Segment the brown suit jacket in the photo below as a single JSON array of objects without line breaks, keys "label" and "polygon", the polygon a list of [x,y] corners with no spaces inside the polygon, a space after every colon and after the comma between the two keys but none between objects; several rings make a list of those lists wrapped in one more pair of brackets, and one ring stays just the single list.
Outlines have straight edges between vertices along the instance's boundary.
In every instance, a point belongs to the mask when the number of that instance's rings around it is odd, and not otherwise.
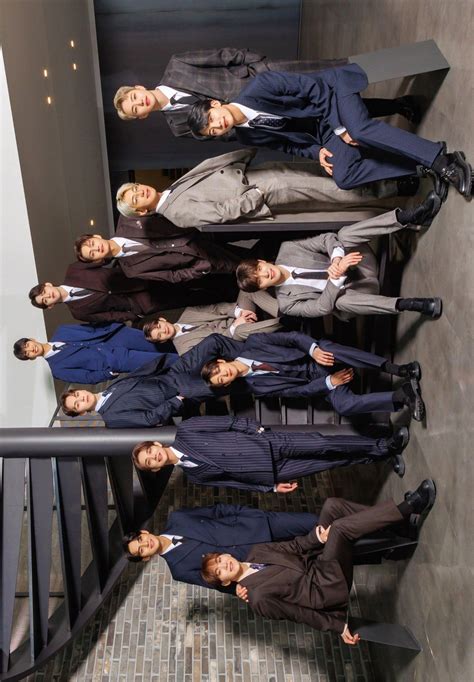
[{"label": "brown suit jacket", "polygon": [[345,625],[349,594],[349,590],[340,565],[336,560],[325,561],[322,556],[324,546],[317,540],[314,530],[306,536],[296,538],[292,541],[258,544],[253,547],[246,559],[247,562],[272,564],[264,569],[247,577],[238,583],[248,588],[249,603],[253,610],[261,616],[272,619],[284,619],[307,624],[316,629],[325,631],[330,630],[342,633]]}]

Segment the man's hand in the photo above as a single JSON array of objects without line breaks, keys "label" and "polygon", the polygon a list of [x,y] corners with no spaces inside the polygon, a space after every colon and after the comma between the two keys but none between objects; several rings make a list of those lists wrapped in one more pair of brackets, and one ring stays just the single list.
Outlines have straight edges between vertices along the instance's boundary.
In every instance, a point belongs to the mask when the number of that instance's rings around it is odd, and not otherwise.
[{"label": "man's hand", "polygon": [[348,254],[341,258],[341,259],[337,265],[334,262],[329,266],[328,271],[329,276],[333,279],[337,279],[342,276],[346,274],[348,269],[359,264],[363,258],[363,255],[359,252],[354,252]]},{"label": "man's hand", "polygon": [[317,528],[317,532],[316,534],[321,543],[325,544],[326,543],[328,539],[331,526],[329,526],[326,528],[318,524]]},{"label": "man's hand", "polygon": [[322,147],[319,153],[319,161],[322,168],[331,176],[333,175],[333,167],[331,163],[326,159],[333,157],[333,154],[326,148]]},{"label": "man's hand", "polygon": [[334,374],[330,375],[330,379],[331,383],[334,387],[345,384],[349,383],[353,378],[354,374],[354,370],[351,368],[345,368],[347,369],[340,370]]},{"label": "man's hand", "polygon": [[288,493],[292,492],[297,489],[299,483],[295,482],[289,482],[287,483],[280,483],[276,485],[276,492],[281,493]]},{"label": "man's hand", "polygon": [[248,322],[256,322],[257,320],[257,316],[255,312],[248,310],[246,310],[242,309],[239,314],[237,319],[239,319],[243,318]]},{"label": "man's hand", "polygon": [[234,327],[236,327],[243,324],[250,323],[255,323],[257,320],[255,314],[249,311],[244,311],[250,313],[248,318],[243,315],[239,315],[235,320],[233,324]]},{"label": "man's hand", "polygon": [[347,130],[339,136],[340,139],[347,144],[351,145],[352,146],[359,146],[359,143],[354,140],[353,139],[350,135],[348,131]]},{"label": "man's hand", "polygon": [[315,361],[319,364],[326,366],[333,366],[335,361],[334,354],[327,351],[324,351],[318,347],[313,352],[312,356]]},{"label": "man's hand", "polygon": [[241,599],[246,602],[248,602],[249,601],[248,596],[248,592],[247,588],[239,584],[236,588],[236,595]]},{"label": "man's hand", "polygon": [[360,640],[360,635],[356,634],[352,635],[349,630],[347,624],[346,624],[343,632],[341,636],[344,642],[349,645],[357,645]]}]

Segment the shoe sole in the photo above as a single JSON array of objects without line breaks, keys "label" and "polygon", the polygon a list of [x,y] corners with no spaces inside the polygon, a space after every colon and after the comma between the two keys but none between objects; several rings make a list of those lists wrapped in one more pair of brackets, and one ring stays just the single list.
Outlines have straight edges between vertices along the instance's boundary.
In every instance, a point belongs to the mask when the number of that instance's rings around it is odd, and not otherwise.
[{"label": "shoe sole", "polygon": [[464,181],[460,191],[463,196],[467,197],[471,197],[472,183],[472,168],[470,164],[465,160],[465,153],[457,151],[453,153],[454,158],[457,162],[463,172],[464,177],[463,179]]},{"label": "shoe sole", "polygon": [[432,313],[431,314],[432,319],[437,319],[442,315],[443,307],[442,299],[440,298],[435,298],[434,301],[434,308]]},{"label": "shoe sole", "polygon": [[412,411],[412,418],[420,423],[423,419],[426,413],[425,405],[421,395],[421,390],[417,379],[411,377],[410,384],[415,395],[414,408]]},{"label": "shoe sole", "polygon": [[434,505],[436,499],[437,493],[436,485],[434,481],[430,478],[429,481],[432,485],[433,486],[429,488],[429,498],[427,506],[423,509],[422,514],[425,514],[431,510]]},{"label": "shoe sole", "polygon": [[422,377],[422,372],[420,363],[418,361],[414,361],[410,364],[414,365],[414,367],[409,374],[409,378],[411,379],[415,379],[418,381],[420,381]]}]

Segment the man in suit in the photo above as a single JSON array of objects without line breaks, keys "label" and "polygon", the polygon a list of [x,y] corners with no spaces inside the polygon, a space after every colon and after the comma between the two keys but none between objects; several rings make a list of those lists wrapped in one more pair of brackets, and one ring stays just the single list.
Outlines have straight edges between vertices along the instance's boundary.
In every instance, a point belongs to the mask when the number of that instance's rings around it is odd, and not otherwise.
[{"label": "man in suit", "polygon": [[404,298],[379,295],[378,267],[374,253],[367,244],[373,237],[397,232],[404,229],[410,224],[420,224],[425,214],[425,204],[411,209],[397,209],[376,217],[343,227],[336,233],[325,233],[306,239],[282,243],[274,264],[261,260],[244,261],[238,268],[237,277],[240,289],[250,292],[275,288],[280,314],[306,317],[317,317],[332,313],[344,320],[356,314],[396,314],[405,310],[419,312],[436,320],[442,313],[442,302],[440,298]]},{"label": "man in suit", "polygon": [[219,245],[194,230],[177,236],[163,237],[159,234],[161,224],[156,225],[156,237],[145,237],[142,226],[126,224],[123,215],[114,237],[107,239],[98,234],[83,234],[75,241],[75,253],[79,261],[101,263],[115,258],[125,276],[132,278],[160,281],[174,284],[202,278],[207,274],[229,274],[234,273],[239,262],[250,254],[249,249]]},{"label": "man in suit", "polygon": [[353,546],[355,541],[365,534],[372,533],[408,518],[412,514],[427,514],[435,502],[436,488],[432,479],[426,479],[398,505],[391,499],[371,507],[355,503],[339,498],[328,498],[321,511],[320,523],[307,534],[290,541],[258,544],[251,549],[243,563],[232,554],[211,554],[204,557],[202,573],[204,579],[212,586],[220,584],[225,586],[235,582],[247,589],[246,597],[251,608],[261,616],[275,620],[283,619],[306,624],[318,630],[338,632],[346,644],[356,645],[360,638],[357,634],[352,635],[347,624],[347,611],[353,575]]},{"label": "man in suit", "polygon": [[168,424],[173,416],[181,416],[189,408],[195,408],[202,401],[214,395],[199,376],[192,375],[184,358],[174,362],[174,358],[163,355],[160,358],[123,377],[119,377],[109,385],[105,391],[96,393],[80,389],[71,389],[63,393],[60,400],[64,413],[73,417],[95,411],[99,413],[107,428],[152,427]]},{"label": "man in suit", "polygon": [[237,138],[242,144],[264,146],[318,161],[331,174],[340,189],[349,189],[374,181],[412,175],[419,165],[436,174],[442,181],[452,185],[464,196],[469,197],[471,193],[471,168],[461,151],[448,154],[444,143],[431,141],[373,118],[360,94],[368,85],[367,74],[356,63],[311,74],[282,73],[268,72],[257,75],[229,105],[216,100],[195,104],[189,119],[190,129],[197,135],[219,137],[235,129]]},{"label": "man in suit", "polygon": [[[210,335],[217,333],[241,341],[245,339],[251,334],[265,332],[273,332],[282,328],[279,319],[275,317],[258,321],[257,310],[259,299],[258,295],[240,292],[236,303],[229,303],[225,302],[212,305],[193,307],[187,307],[180,316],[176,323],[172,323],[162,316],[146,323],[143,327],[143,333],[148,341],[154,343],[173,343],[179,355],[183,355]],[[270,297],[275,313],[277,309],[276,300]]]},{"label": "man in suit", "polygon": [[[228,100],[237,96],[244,85],[258,73],[265,70],[284,71],[313,72],[333,66],[347,63],[347,59],[308,61],[268,60],[266,57],[248,49],[226,48],[203,50],[172,55],[158,86],[148,90],[142,85],[120,87],[114,96],[114,105],[121,120],[143,119],[153,112],[162,112],[174,136],[190,135],[187,118],[191,105],[203,98],[214,98]],[[402,101],[399,105],[407,107],[407,103]]]},{"label": "man in suit", "polygon": [[[131,279],[125,276],[119,268],[99,267],[93,263],[83,263],[77,262],[68,266],[66,273],[61,284],[56,285],[50,282],[43,282],[33,287],[29,293],[30,302],[35,307],[46,310],[64,302],[74,318],[88,322],[116,322],[135,321],[149,314],[183,306],[190,303],[198,304],[216,301],[223,293],[215,290],[215,284],[208,278],[197,283],[173,284],[149,282],[139,279]],[[233,291],[235,286],[229,285],[229,296]]]},{"label": "man in suit", "polygon": [[408,442],[408,431],[405,426],[398,430],[389,438],[378,438],[359,435],[337,435],[325,436],[315,431],[293,432],[273,432],[254,420],[229,416],[217,417],[204,416],[185,420],[179,424],[173,446],[164,447],[157,441],[147,441],[137,444],[133,451],[132,458],[137,467],[144,470],[157,471],[167,465],[180,466],[191,483],[227,487],[264,492],[290,493],[298,487],[295,479],[337,467],[390,459],[395,467],[398,463],[398,458]]},{"label": "man in suit", "polygon": [[374,209],[386,210],[387,202],[398,205],[396,182],[364,187],[348,191],[340,190],[330,178],[320,176],[319,167],[315,163],[295,164],[268,163],[256,168],[247,168],[256,151],[248,149],[235,151],[205,160],[174,183],[166,190],[159,192],[153,187],[139,184],[125,183],[116,191],[117,210],[126,217],[138,217],[157,213],[181,228],[248,220],[272,219],[276,215],[301,211],[309,212]]},{"label": "man in suit", "polygon": [[154,344],[147,341],[140,330],[130,328],[121,323],[113,323],[101,325],[62,325],[56,329],[49,341],[41,342],[31,338],[20,338],[14,345],[14,355],[21,360],[33,360],[42,356],[47,362],[54,377],[65,382],[84,384],[94,384],[109,380],[121,373],[132,372],[151,361],[164,355],[172,362],[173,356],[177,361],[177,355],[173,353],[159,353]]},{"label": "man in suit", "polygon": [[[174,580],[207,587],[201,576],[201,563],[203,555],[209,552],[232,551],[244,559],[254,543],[289,539],[309,532],[318,522],[317,515],[301,512],[295,513],[265,511],[238,505],[218,504],[211,507],[201,507],[190,509],[180,509],[170,514],[163,532],[156,535],[146,530],[131,533],[123,538],[123,546],[129,560],[146,562],[156,555],[163,557],[167,564]],[[235,588],[217,586],[218,591],[235,593]]]},{"label": "man in suit", "polygon": [[[298,332],[254,334],[242,343],[215,333],[203,342],[201,348],[201,358],[208,358],[202,368],[201,376],[210,386],[228,388],[242,382],[254,396],[299,397],[309,398],[319,395],[323,396],[341,416],[375,412],[395,412],[407,405],[417,422],[423,419],[425,410],[419,385],[421,370],[418,362],[396,365],[387,361],[383,357],[355,348],[322,340],[316,341],[309,336]],[[358,395],[352,392],[348,385],[355,375],[351,366],[388,371],[398,376],[404,376],[408,381],[395,391],[374,392]],[[336,371],[328,369],[336,363],[347,366]]]}]

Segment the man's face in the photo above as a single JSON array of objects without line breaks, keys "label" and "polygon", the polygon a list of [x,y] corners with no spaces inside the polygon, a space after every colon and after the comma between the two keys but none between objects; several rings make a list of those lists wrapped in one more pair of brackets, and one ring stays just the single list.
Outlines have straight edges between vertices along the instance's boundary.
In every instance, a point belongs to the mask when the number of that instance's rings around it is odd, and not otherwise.
[{"label": "man's face", "polygon": [[26,356],[29,360],[33,360],[43,355],[43,349],[42,344],[33,339],[29,339],[24,346],[24,352]]},{"label": "man's face", "polygon": [[73,411],[80,415],[85,413],[88,411],[93,409],[95,405],[95,398],[93,393],[86,390],[78,389],[73,392],[73,394],[68,396],[65,400],[65,407],[69,410]]},{"label": "man's face", "polygon": [[153,328],[150,333],[150,337],[153,342],[158,342],[162,343],[171,339],[175,336],[176,330],[173,324],[169,322],[164,318],[160,317]]},{"label": "man's face", "polygon": [[231,112],[227,107],[217,100],[212,100],[210,109],[208,115],[208,122],[206,127],[200,130],[201,135],[216,137],[224,135],[228,133],[233,129],[235,122]]},{"label": "man's face", "polygon": [[138,467],[143,470],[155,472],[159,471],[162,467],[171,464],[168,455],[168,451],[160,442],[155,441],[152,445],[142,448],[139,453],[137,459]]},{"label": "man's face", "polygon": [[277,265],[262,260],[258,260],[256,273],[257,277],[257,284],[259,289],[266,289],[279,283],[282,277],[282,273]]},{"label": "man's face", "polygon": [[53,285],[53,284],[49,282],[44,284],[42,294],[36,296],[35,299],[38,304],[46,306],[49,309],[61,301],[61,296],[60,292],[59,287]]},{"label": "man's face", "polygon": [[142,184],[136,183],[124,193],[123,200],[134,210],[140,215],[144,215],[151,209],[155,207],[158,201],[158,193],[153,187]]},{"label": "man's face", "polygon": [[216,578],[220,581],[222,585],[226,586],[236,579],[239,573],[240,564],[231,554],[220,554],[216,559],[211,569],[212,572]]},{"label": "man's face", "polygon": [[217,365],[210,379],[211,385],[224,387],[230,385],[238,376],[238,371],[234,364],[223,359],[217,359]]},{"label": "man's face", "polygon": [[156,98],[152,91],[149,91],[143,86],[138,85],[128,92],[124,99],[122,100],[121,107],[126,116],[139,119],[145,119],[152,111],[156,103]]},{"label": "man's face", "polygon": [[94,235],[86,240],[81,247],[81,254],[84,259],[89,262],[96,262],[101,261],[111,256],[109,241],[101,237],[101,235]]},{"label": "man's face", "polygon": [[128,543],[128,551],[133,557],[139,556],[143,561],[147,561],[159,551],[159,543],[154,535],[145,530],[141,530],[137,538]]}]

